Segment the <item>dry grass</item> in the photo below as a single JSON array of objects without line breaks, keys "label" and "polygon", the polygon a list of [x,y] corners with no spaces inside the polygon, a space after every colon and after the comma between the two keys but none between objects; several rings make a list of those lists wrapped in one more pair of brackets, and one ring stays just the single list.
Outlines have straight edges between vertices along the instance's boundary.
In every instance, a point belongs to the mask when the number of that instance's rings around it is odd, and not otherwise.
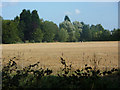
[{"label": "dry grass", "polygon": [[35,63],[38,61],[40,61],[40,65],[42,65],[42,67],[48,67],[53,70],[58,71],[61,65],[60,60],[60,56],[63,56],[67,63],[72,63],[72,67],[76,69],[76,68],[80,68],[84,66],[86,64],[88,64],[92,66],[97,66],[96,68],[104,69],[108,69],[108,67],[112,68],[113,67],[117,67],[118,65],[118,42],[116,41],[112,42],[86,42],[80,43],[82,42],[72,43],[39,43],[15,44],[3,44],[2,47],[2,54],[3,66],[10,58],[17,57],[16,60],[20,67]]}]

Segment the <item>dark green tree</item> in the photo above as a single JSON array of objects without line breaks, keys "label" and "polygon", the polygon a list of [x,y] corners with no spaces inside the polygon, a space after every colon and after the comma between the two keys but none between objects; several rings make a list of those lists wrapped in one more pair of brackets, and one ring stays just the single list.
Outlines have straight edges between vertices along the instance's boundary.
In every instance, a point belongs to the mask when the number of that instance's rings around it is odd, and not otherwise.
[{"label": "dark green tree", "polygon": [[3,20],[2,25],[2,42],[7,44],[11,43],[15,43],[21,41],[21,39],[19,37],[18,32],[17,23],[16,23],[13,21],[7,20]]},{"label": "dark green tree", "polygon": [[25,21],[20,21],[19,26],[18,24],[19,36],[23,42],[24,40],[25,42],[25,38],[24,33],[26,31],[24,31],[26,27],[25,23],[23,22]]},{"label": "dark green tree", "polygon": [[92,34],[92,39],[93,41],[97,40],[97,33],[96,26],[95,25],[91,25],[90,30]]},{"label": "dark green tree", "polygon": [[106,41],[107,41],[111,39],[111,32],[108,30],[104,30],[101,35],[100,37],[102,38],[99,40]]},{"label": "dark green tree", "polygon": [[81,37],[83,41],[90,41],[92,37],[91,31],[89,25],[84,25],[82,29],[82,32]]},{"label": "dark green tree", "polygon": [[[31,15],[30,10],[26,10],[24,9],[20,15],[20,21],[19,25],[20,29],[19,31],[24,33],[24,40],[31,40],[32,36],[31,35],[31,28],[32,30],[31,25],[32,27],[31,23],[32,19],[31,21]],[[24,24],[24,25],[23,26],[23,24]],[[22,35],[21,34],[21,36],[22,36]]]},{"label": "dark green tree", "polygon": [[16,16],[14,19],[15,22],[19,23],[20,19],[20,17]]},{"label": "dark green tree", "polygon": [[45,21],[43,27],[43,32],[44,36],[43,41],[49,42],[53,42],[55,39],[55,35],[56,35],[58,30],[58,26],[54,23],[49,21]]},{"label": "dark green tree", "polygon": [[68,21],[71,22],[68,16],[66,15],[64,19],[64,21]]},{"label": "dark green tree", "polygon": [[33,32],[32,36],[33,34],[33,40],[36,42],[42,42],[43,36],[43,34],[40,28],[38,28]]},{"label": "dark green tree", "polygon": [[2,44],[2,21],[3,19],[0,15],[0,44]]},{"label": "dark green tree", "polygon": [[120,29],[114,29],[112,32],[112,40],[120,41]]},{"label": "dark green tree", "polygon": [[32,28],[33,30],[40,27],[40,22],[38,14],[36,10],[33,10],[32,13],[32,17],[31,15],[32,23],[31,21],[32,25]]},{"label": "dark green tree", "polygon": [[[107,34],[110,34],[109,31],[105,30],[104,29],[101,24],[96,24],[98,25],[91,25],[90,29],[92,34],[92,40],[99,40],[97,41],[102,40],[106,39],[104,40],[106,40],[108,36]],[[107,36],[106,37],[106,35],[107,35]]]},{"label": "dark green tree", "polygon": [[[33,20],[31,22],[30,36],[31,36],[31,40],[35,40],[36,42],[35,35],[36,35],[35,33],[37,32],[40,33],[40,35],[42,35],[42,36],[40,36],[40,38],[39,39],[41,38],[42,39],[41,37],[43,37],[43,35],[41,34],[42,33],[40,29],[40,20],[38,14],[36,10],[33,10],[31,14],[31,20]],[[37,34],[37,38],[39,35]],[[42,40],[40,40],[40,43]],[[33,33],[34,35],[32,35]],[[38,40],[39,41],[39,40]]]}]

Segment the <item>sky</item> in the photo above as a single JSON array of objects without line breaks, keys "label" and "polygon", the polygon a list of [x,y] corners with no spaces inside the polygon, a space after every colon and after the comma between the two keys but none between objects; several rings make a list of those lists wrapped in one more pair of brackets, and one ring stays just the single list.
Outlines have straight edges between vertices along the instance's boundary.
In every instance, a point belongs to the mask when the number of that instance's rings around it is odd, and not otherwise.
[{"label": "sky", "polygon": [[118,28],[118,2],[2,2],[2,15],[3,19],[12,19],[21,13],[23,9],[29,9],[30,11],[34,10],[34,9],[38,11],[39,17],[44,19],[45,20],[52,21],[58,25],[59,27],[59,23],[63,22],[65,15],[68,15],[71,21],[77,21],[84,22],[86,24],[92,25],[92,24],[96,25],[97,24],[102,24],[102,25],[105,29],[112,30],[115,28]]}]

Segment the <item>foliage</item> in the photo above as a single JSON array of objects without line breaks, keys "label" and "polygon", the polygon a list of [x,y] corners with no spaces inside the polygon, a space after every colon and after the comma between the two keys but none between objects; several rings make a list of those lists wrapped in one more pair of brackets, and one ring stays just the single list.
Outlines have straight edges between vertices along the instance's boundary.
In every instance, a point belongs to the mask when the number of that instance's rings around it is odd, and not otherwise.
[{"label": "foliage", "polygon": [[85,41],[83,40],[87,41],[91,40],[91,36],[92,37],[89,25],[84,25],[83,28],[81,36],[82,40]]},{"label": "foliage", "polygon": [[[76,21],[72,22],[71,22],[70,18],[66,15],[63,22],[59,23],[59,28],[54,22],[50,21],[44,21],[41,17],[40,19],[37,10],[33,10],[31,13],[30,10],[23,9],[19,16],[17,16],[13,19],[15,20],[5,20],[1,17],[0,17],[3,22],[2,23],[3,35],[3,39],[2,43],[10,43],[27,42],[25,41],[32,42],[30,41],[39,42],[54,42],[58,41],[63,42],[71,42],[88,41],[108,41],[112,40],[119,41],[120,39],[120,29],[115,29],[111,31],[104,29],[102,25],[101,24],[93,25],[90,26],[88,23],[88,25],[83,22]],[[61,35],[64,34],[65,36]]]},{"label": "foliage", "polygon": [[67,30],[66,30],[62,28],[61,28],[58,33],[58,41],[63,42],[67,41],[68,39],[68,34]]},{"label": "foliage", "polygon": [[65,21],[59,24],[60,29],[63,28],[67,30],[69,34],[70,31],[71,32],[75,30],[75,28],[72,24],[72,23],[68,21]]},{"label": "foliage", "polygon": [[0,44],[2,44],[2,21],[3,19],[0,15]]},{"label": "foliage", "polygon": [[[10,43],[15,43],[21,41],[21,40],[18,35],[18,31],[17,24],[13,21],[7,20],[2,22],[2,27],[3,31],[2,32],[2,42],[7,44]],[[9,28],[8,29],[8,27],[9,27]]]},{"label": "foliage", "polygon": [[10,60],[7,65],[3,67],[2,72],[2,82],[3,88],[23,88],[27,87],[29,88],[33,87],[37,87],[40,82],[41,78],[44,76],[50,75],[52,72],[53,71],[47,68],[46,70],[42,68],[34,69],[39,66],[37,65],[41,62],[34,63],[36,64],[30,65],[28,66],[23,68],[22,70],[18,69],[17,64],[14,60],[16,57],[15,57],[11,59]]},{"label": "foliage", "polygon": [[82,30],[83,25],[79,22],[78,21],[74,21],[73,24],[76,30],[81,32]]},{"label": "foliage", "polygon": [[83,26],[80,22],[76,21],[74,21],[73,24],[75,28],[75,35],[76,41],[80,41],[81,39],[82,28]]},{"label": "foliage", "polygon": [[68,21],[71,22],[68,16],[66,15],[64,19],[64,21]]},{"label": "foliage", "polygon": [[31,24],[32,20],[31,19],[31,15],[30,10],[28,10],[24,9],[20,15],[20,24],[19,22],[20,31],[24,33],[24,40],[30,40],[32,38],[30,34],[32,33],[29,31],[31,31],[31,27],[32,25]]},{"label": "foliage", "polygon": [[38,28],[32,33],[33,39],[35,42],[42,42],[43,36],[42,30]]},{"label": "foliage", "polygon": [[[80,69],[73,70],[72,67],[72,63],[69,65],[68,65],[63,57],[60,57],[61,63],[63,66],[63,68],[61,68],[62,73],[58,73],[58,75],[50,75],[52,74],[52,70],[48,69],[44,69],[40,67],[39,66],[40,61],[32,65],[27,66],[22,69],[18,69],[17,64],[14,60],[17,57],[13,57],[15,58],[10,59],[7,65],[3,67],[2,72],[2,85],[3,89],[16,88],[51,88],[49,89],[56,88],[63,88],[76,89],[74,88],[80,89],[84,88],[93,89],[100,88],[102,89],[107,88],[105,89],[112,88],[120,88],[119,84],[120,82],[119,80],[120,76],[120,72],[119,70],[114,68],[108,71],[104,71],[102,72],[99,70],[95,70],[91,67],[86,64],[84,68]],[[114,76],[114,81],[113,79]]]},{"label": "foliage", "polygon": [[43,41],[51,42],[55,40],[55,36],[58,30],[58,28],[56,24],[52,22],[46,21],[45,20],[43,27],[43,32],[44,36]]},{"label": "foliage", "polygon": [[114,29],[112,32],[112,39],[115,40],[120,41],[120,29]]}]

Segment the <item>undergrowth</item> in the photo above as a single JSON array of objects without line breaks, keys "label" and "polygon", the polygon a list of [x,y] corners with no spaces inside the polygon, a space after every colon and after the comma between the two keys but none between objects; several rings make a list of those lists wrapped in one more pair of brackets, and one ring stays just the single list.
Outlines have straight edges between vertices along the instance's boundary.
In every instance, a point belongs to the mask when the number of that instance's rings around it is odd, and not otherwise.
[{"label": "undergrowth", "polygon": [[72,64],[68,65],[63,57],[60,57],[60,61],[63,66],[62,70],[61,68],[61,73],[59,73],[56,75],[51,75],[53,72],[53,70],[47,69],[49,68],[45,69],[40,67],[40,62],[38,62],[34,64],[28,66],[21,69],[18,69],[17,64],[14,59],[17,57],[13,57],[15,58],[10,59],[6,66],[5,65],[2,69],[2,87],[3,89],[16,88],[51,88],[67,88],[71,89],[80,88],[78,89],[88,88],[92,90],[92,89],[99,88],[103,89],[108,88],[120,88],[120,70],[119,70],[115,68],[110,69],[112,70],[106,71],[101,71],[98,69],[93,68],[85,64],[84,68],[75,70],[73,72],[72,68]]}]

